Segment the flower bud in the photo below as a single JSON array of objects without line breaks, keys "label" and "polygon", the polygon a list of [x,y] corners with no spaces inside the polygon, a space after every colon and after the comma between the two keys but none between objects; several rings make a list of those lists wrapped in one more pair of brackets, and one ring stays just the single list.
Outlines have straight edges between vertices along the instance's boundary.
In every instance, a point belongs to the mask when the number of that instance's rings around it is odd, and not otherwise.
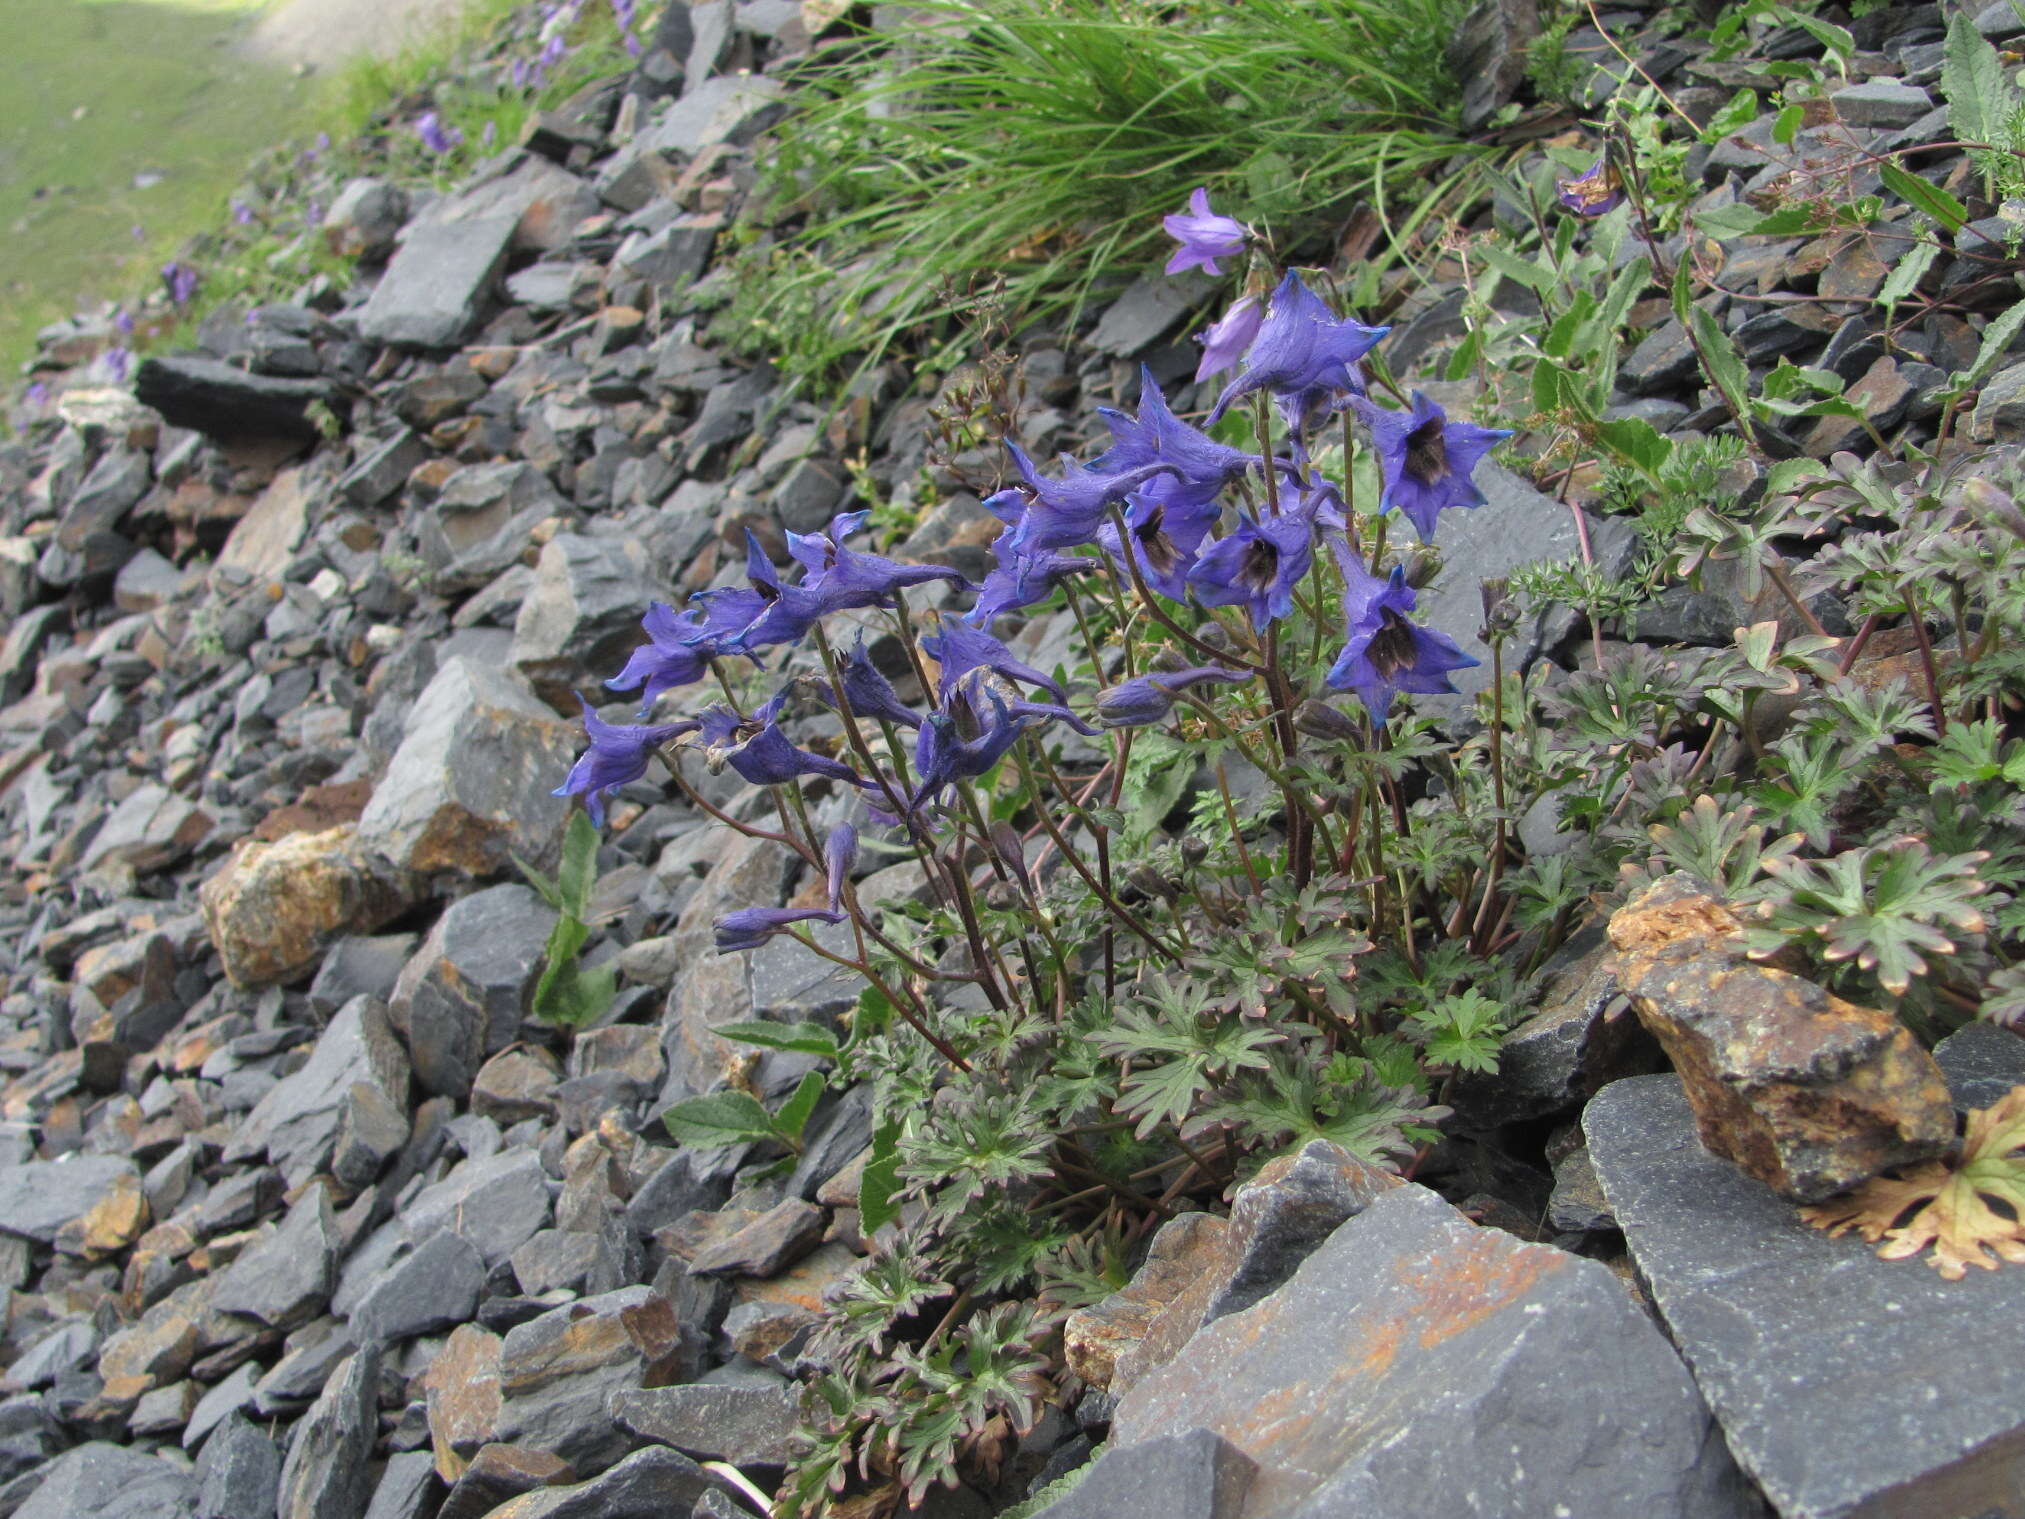
[{"label": "flower bud", "polygon": [[1516,626],[1520,615],[1518,603],[1510,594],[1509,581],[1503,578],[1491,578],[1480,582],[1480,592],[1484,614],[1484,626],[1480,636],[1487,642],[1493,642],[1508,636]]},{"label": "flower bud", "polygon": [[1293,723],[1296,730],[1306,736],[1332,742],[1351,742],[1359,736],[1359,729],[1356,723],[1339,709],[1325,702],[1312,698],[1303,702],[1295,711]]},{"label": "flower bud", "polygon": [[1208,844],[1196,836],[1188,836],[1181,841],[1180,852],[1184,864],[1191,869],[1200,866],[1208,855]]},{"label": "flower bud", "polygon": [[1144,895],[1171,901],[1178,895],[1177,887],[1149,864],[1142,864],[1126,875],[1126,881]]},{"label": "flower bud", "polygon": [[1414,548],[1405,561],[1404,572],[1406,583],[1416,590],[1424,588],[1432,582],[1441,567],[1440,554],[1424,545]]}]

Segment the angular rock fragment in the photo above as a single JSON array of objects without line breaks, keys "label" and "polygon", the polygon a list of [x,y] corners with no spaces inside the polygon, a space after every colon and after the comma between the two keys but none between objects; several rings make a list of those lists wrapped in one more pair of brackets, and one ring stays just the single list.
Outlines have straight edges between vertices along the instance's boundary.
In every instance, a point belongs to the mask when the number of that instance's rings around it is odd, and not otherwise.
[{"label": "angular rock fragment", "polygon": [[1210,1270],[1220,1254],[1229,1226],[1228,1220],[1200,1212],[1182,1214],[1166,1222],[1153,1237],[1146,1258],[1129,1284],[1095,1305],[1071,1314],[1064,1329],[1065,1355],[1069,1368],[1084,1382],[1099,1389],[1110,1386],[1118,1355],[1139,1342],[1162,1312],[1188,1285]]},{"label": "angular rock fragment", "polygon": [[542,548],[531,590],[522,604],[515,624],[512,660],[541,696],[553,706],[575,711],[574,692],[590,688],[623,665],[625,657],[641,640],[640,617],[655,596],[645,552],[630,541],[560,533]]},{"label": "angular rock fragment", "polygon": [[821,1239],[826,1220],[825,1210],[792,1197],[756,1216],[734,1232],[701,1248],[688,1263],[695,1275],[732,1274],[764,1279],[772,1276],[809,1252]]},{"label": "angular rock fragment", "polygon": [[544,946],[557,914],[528,886],[502,884],[459,899],[443,914],[401,974],[389,1009],[394,1024],[406,1039],[418,1081],[426,1091],[457,1097],[467,1096],[482,1065],[516,1041],[536,982]]},{"label": "angular rock fragment", "polygon": [[281,1473],[277,1519],[362,1519],[372,1493],[370,1462],[378,1432],[378,1348],[367,1345],[336,1367],[321,1396],[296,1427]]},{"label": "angular rock fragment", "polygon": [[75,1155],[54,1161],[33,1161],[12,1165],[0,1165],[0,1233],[47,1245],[54,1241],[60,1229],[87,1215],[126,1184],[137,1182],[140,1174],[132,1160],[112,1155]]},{"label": "angular rock fragment", "polygon": [[1158,1516],[1162,1519],[1240,1519],[1257,1464],[1211,1429],[1198,1429],[1105,1452],[1069,1494],[1039,1512],[1035,1519],[1120,1519],[1130,1515]]},{"label": "angular rock fragment", "polygon": [[13,1519],[83,1519],[83,1515],[110,1519],[191,1519],[197,1482],[188,1467],[157,1454],[95,1440],[64,1453],[37,1472],[25,1501],[14,1512]]},{"label": "angular rock fragment", "polygon": [[265,1240],[244,1250],[216,1280],[210,1303],[216,1312],[247,1318],[272,1329],[291,1329],[323,1312],[334,1288],[341,1241],[325,1188],[313,1184],[291,1210],[281,1225]]},{"label": "angular rock fragment", "polygon": [[727,1461],[736,1466],[786,1464],[792,1452],[792,1437],[799,1424],[799,1398],[786,1386],[751,1387],[693,1383],[676,1386],[612,1393],[608,1410],[619,1425],[644,1439],[660,1442],[697,1458]]},{"label": "angular rock fragment", "polygon": [[389,1344],[466,1322],[475,1311],[487,1277],[487,1264],[476,1246],[452,1231],[438,1231],[383,1275],[351,1312],[350,1323],[359,1339]]},{"label": "angular rock fragment", "polygon": [[292,981],[316,968],[327,946],[343,935],[368,933],[406,910],[416,898],[418,882],[358,842],[356,824],[344,824],[324,831],[292,833],[275,842],[241,841],[230,858],[200,887],[199,898],[209,933],[227,974],[237,986],[256,988]]},{"label": "angular rock fragment", "polygon": [[495,1443],[482,1446],[456,1481],[435,1519],[482,1519],[521,1495],[571,1480],[576,1475],[568,1463],[551,1454],[523,1446]]},{"label": "angular rock fragment", "polygon": [[2016,1354],[2015,1327],[2025,1316],[2025,1272],[2008,1267],[1949,1282],[1917,1261],[1884,1261],[1859,1237],[1831,1237],[1803,1222],[1798,1209],[1697,1142],[1697,1118],[1677,1077],[1649,1076],[1613,1083],[1588,1105],[1583,1119],[1589,1154],[1643,1281],[1740,1462],[1786,1519],[2013,1514],[2025,1489],[2025,1359]]},{"label": "angular rock fragment", "polygon": [[234,1413],[220,1426],[206,1443],[196,1463],[197,1489],[193,1519],[270,1519],[274,1512],[282,1459],[272,1439],[246,1419]]},{"label": "angular rock fragment", "polygon": [[142,873],[165,869],[183,858],[212,832],[213,820],[201,807],[159,785],[151,783],[138,787],[114,808],[82,855],[79,868],[88,871],[105,864],[125,864]]},{"label": "angular rock fragment", "polygon": [[718,1481],[694,1462],[672,1450],[651,1448],[633,1453],[591,1481],[574,1486],[551,1488],[519,1497],[493,1511],[488,1519],[662,1519],[684,1512],[712,1493],[722,1496]]},{"label": "angular rock fragment", "polygon": [[630,1442],[606,1410],[607,1397],[616,1391],[660,1384],[675,1376],[682,1343],[681,1326],[669,1301],[646,1287],[631,1287],[558,1308],[508,1332],[501,1350],[498,1438],[557,1453],[581,1471],[598,1471],[624,1455]]},{"label": "angular rock fragment", "polygon": [[430,1366],[423,1380],[435,1470],[444,1482],[454,1482],[481,1448],[495,1441],[501,1408],[500,1366],[502,1343],[498,1336],[470,1323],[454,1329]]},{"label": "angular rock fragment", "polygon": [[506,213],[454,222],[426,219],[411,224],[358,317],[360,335],[370,342],[424,348],[451,348],[462,342],[477,319],[499,273],[518,222],[518,215]]},{"label": "angular rock fragment", "polygon": [[435,1470],[432,1457],[428,1451],[401,1451],[390,1456],[376,1487],[365,1519],[427,1519],[438,1512],[443,1485]]},{"label": "angular rock fragment", "polygon": [[1114,1450],[1200,1429],[1213,1430],[1258,1465],[1245,1515],[1419,1519],[1431,1514],[1700,1516],[1740,1519],[1752,1512],[1743,1483],[1684,1367],[1607,1267],[1474,1224],[1425,1188],[1402,1184],[1344,1224],[1271,1297],[1205,1327],[1181,1355],[1145,1378],[1120,1401],[1111,1429]]},{"label": "angular rock fragment", "polygon": [[1885,1170],[1943,1154],[1955,1143],[1954,1113],[1938,1067],[1905,1026],[1887,1013],[1851,1004],[1799,976],[1745,959],[1734,914],[1701,883],[1678,873],[1645,888],[1612,917],[1608,933],[1619,954],[1618,979],[1643,1023],[1664,1047],[1690,1094],[1704,1144],[1796,1201],[1817,1202]]},{"label": "angular rock fragment", "polygon": [[477,590],[523,559],[537,524],[564,511],[565,504],[543,472],[523,460],[467,466],[450,477],[434,501],[419,513],[414,527],[419,551],[429,570],[433,587],[442,591]]},{"label": "angular rock fragment", "polygon": [[[363,996],[344,1006],[320,1035],[307,1063],[264,1095],[235,1132],[225,1155],[230,1162],[265,1153],[294,1186],[328,1164],[351,1109],[363,1103],[407,1113],[410,1065],[382,1005]],[[371,1098],[361,1098],[354,1090],[361,1085],[374,1089]]]},{"label": "angular rock fragment", "polygon": [[321,379],[286,378],[258,375],[192,352],[144,359],[135,374],[135,397],[174,426],[190,428],[221,440],[272,438],[306,444],[315,442],[321,434],[307,412],[311,404],[328,402],[334,394],[329,382]]}]

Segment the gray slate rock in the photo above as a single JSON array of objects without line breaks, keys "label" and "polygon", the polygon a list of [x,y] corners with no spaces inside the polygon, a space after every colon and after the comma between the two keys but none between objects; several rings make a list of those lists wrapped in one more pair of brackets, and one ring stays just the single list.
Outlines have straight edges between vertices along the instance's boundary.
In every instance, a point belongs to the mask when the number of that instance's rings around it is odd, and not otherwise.
[{"label": "gray slate rock", "polygon": [[1921,1263],[1883,1261],[1858,1237],[1832,1238],[1802,1222],[1795,1207],[1700,1146],[1691,1109],[1676,1076],[1638,1077],[1605,1087],[1583,1115],[1589,1153],[1649,1293],[1743,1465],[1786,1519],[1843,1519],[1843,1515],[2012,1515],[2025,1488],[2025,1360],[2016,1353],[2015,1327],[2025,1316],[2025,1273],[2005,1268],[1950,1283]]},{"label": "gray slate rock", "polygon": [[1894,80],[1879,78],[1844,87],[1832,93],[1830,99],[1842,120],[1851,125],[1889,128],[1908,126],[1933,110],[1934,102],[1926,90]]},{"label": "gray slate rock", "polygon": [[540,695],[551,702],[570,701],[575,690],[596,688],[596,683],[620,668],[633,648],[643,641],[640,616],[657,595],[646,554],[635,541],[561,533],[544,546],[536,565],[532,587],[522,603],[515,623],[512,659]]},{"label": "gray slate rock", "polygon": [[405,1115],[409,1096],[410,1064],[382,1003],[361,996],[344,1005],[319,1036],[308,1062],[265,1094],[238,1127],[224,1157],[231,1164],[264,1152],[293,1186],[326,1166],[350,1111],[364,1099],[354,1090],[364,1084],[380,1102]]},{"label": "gray slate rock", "polygon": [[403,486],[414,469],[431,457],[426,443],[411,430],[403,428],[392,436],[371,448],[338,481],[337,490],[356,506],[366,509],[379,506]]},{"label": "gray slate rock", "polygon": [[358,317],[359,335],[372,343],[438,349],[455,347],[469,335],[498,277],[520,217],[506,212],[453,222],[426,219],[412,223]]},{"label": "gray slate rock", "polygon": [[12,1519],[193,1519],[197,1483],[188,1468],[147,1451],[95,1441],[78,1447],[53,1460],[33,1477],[33,1492],[15,1512]]},{"label": "gray slate rock", "polygon": [[312,402],[328,402],[334,392],[324,379],[286,378],[256,375],[222,362],[191,353],[144,359],[135,374],[135,398],[175,426],[189,428],[216,439],[273,438],[313,444],[321,436],[306,412]]},{"label": "gray slate rock", "polygon": [[1605,1266],[1473,1224],[1433,1193],[1409,1183],[1385,1193],[1336,1231],[1275,1295],[1203,1329],[1181,1355],[1137,1384],[1118,1404],[1111,1438],[1119,1450],[1199,1428],[1212,1428],[1260,1465],[1246,1511],[1290,1519],[1383,1519],[1464,1514],[1530,1519],[1572,1515],[1626,1515],[1738,1519],[1753,1512],[1742,1482],[1684,1366]]},{"label": "gray slate rock", "polygon": [[211,1297],[211,1307],[218,1312],[252,1319],[272,1329],[290,1329],[322,1313],[335,1285],[341,1238],[325,1188],[312,1186],[290,1211],[283,1223],[265,1240],[244,1250],[218,1278]]},{"label": "gray slate rock", "polygon": [[736,1466],[787,1464],[799,1418],[799,1397],[787,1386],[751,1387],[694,1383],[679,1386],[615,1392],[608,1401],[608,1411],[617,1423],[642,1438],[671,1446],[695,1458],[727,1461]]},{"label": "gray slate rock", "polygon": [[444,1487],[436,1472],[433,1454],[426,1450],[397,1452],[389,1457],[364,1519],[430,1519],[442,1499]]},{"label": "gray slate rock", "polygon": [[1934,1055],[1943,1072],[1958,1110],[1988,1108],[2014,1088],[2025,1083],[2025,1036],[1994,1024],[1981,1021],[1969,1024],[1936,1045]]},{"label": "gray slate rock", "polygon": [[48,1245],[63,1226],[85,1215],[127,1179],[140,1175],[135,1163],[121,1156],[77,1154],[54,1161],[34,1161],[0,1168],[0,1233]]},{"label": "gray slate rock", "polygon": [[524,460],[505,460],[468,466],[453,473],[429,508],[412,518],[420,555],[429,568],[432,587],[440,591],[478,590],[521,560],[537,524],[566,510],[563,499],[542,471]]},{"label": "gray slate rock", "polygon": [[1180,276],[1152,275],[1139,279],[1106,309],[1087,341],[1097,351],[1121,358],[1135,357],[1160,340],[1188,311],[1201,303],[1210,292],[1212,283],[1206,275],[1191,270]]},{"label": "gray slate rock", "polygon": [[443,914],[400,976],[390,1007],[391,1020],[407,1041],[419,1084],[428,1092],[461,1098],[468,1094],[479,1067],[516,1040],[537,979],[544,945],[557,915],[530,887],[502,884],[459,899]]},{"label": "gray slate rock", "polygon": [[490,1271],[509,1259],[512,1253],[551,1221],[551,1188],[537,1152],[518,1148],[479,1158],[465,1159],[440,1181],[420,1192],[347,1258],[331,1305],[334,1313],[349,1317],[401,1256],[443,1231],[453,1232],[476,1247]]},{"label": "gray slate rock", "polygon": [[[501,1519],[665,1519],[687,1512],[707,1496],[723,1496],[717,1480],[688,1458],[670,1449],[650,1448],[633,1453],[588,1483],[527,1494],[499,1513]],[[747,1514],[743,1507],[734,1506],[733,1513]]]},{"label": "gray slate rock", "polygon": [[731,1274],[761,1279],[769,1278],[801,1258],[821,1241],[827,1218],[824,1210],[797,1198],[788,1198],[727,1238],[701,1249],[689,1263],[691,1272],[698,1276]]},{"label": "gray slate rock", "polygon": [[282,1470],[276,1509],[279,1519],[362,1519],[373,1491],[369,1465],[378,1432],[378,1390],[379,1356],[377,1347],[365,1346],[335,1369],[319,1398],[297,1426]]},{"label": "gray slate rock", "polygon": [[1462,123],[1466,130],[1481,126],[1512,98],[1528,72],[1528,44],[1541,33],[1537,0],[1481,0],[1468,12],[1448,44],[1445,55],[1451,74],[1463,84]]},{"label": "gray slate rock", "polygon": [[358,1339],[390,1344],[467,1321],[475,1311],[489,1271],[479,1248],[452,1231],[438,1231],[381,1278],[351,1313],[350,1320]]},{"label": "gray slate rock", "polygon": [[1042,1510],[1036,1519],[1199,1519],[1239,1519],[1258,1467],[1254,1461],[1211,1429],[1201,1428],[1106,1451],[1068,1495]]},{"label": "gray slate rock", "polygon": [[269,1436],[239,1414],[231,1415],[207,1442],[196,1463],[197,1488],[194,1519],[273,1519],[282,1457]]},{"label": "gray slate rock", "polygon": [[633,1286],[567,1305],[511,1329],[503,1339],[500,1365],[501,1407],[496,1427],[497,1438],[557,1454],[581,1471],[597,1471],[623,1457],[632,1443],[606,1410],[611,1393],[671,1379],[678,1371],[684,1332],[670,1301],[644,1286]]}]

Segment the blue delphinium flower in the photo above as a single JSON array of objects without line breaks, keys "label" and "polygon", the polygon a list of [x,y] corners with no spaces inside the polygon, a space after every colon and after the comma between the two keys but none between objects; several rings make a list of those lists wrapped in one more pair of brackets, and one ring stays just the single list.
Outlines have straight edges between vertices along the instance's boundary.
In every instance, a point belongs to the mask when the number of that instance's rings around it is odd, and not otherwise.
[{"label": "blue delphinium flower", "polygon": [[801,909],[753,907],[736,911],[715,923],[713,932],[715,949],[721,954],[744,952],[757,948],[795,923],[818,920],[832,925],[844,922],[845,913],[834,909],[806,908]]},{"label": "blue delphinium flower", "polygon": [[1157,461],[1114,474],[1087,469],[1065,455],[1061,480],[1042,477],[1026,453],[1008,440],[1007,444],[1022,483],[995,493],[982,503],[1012,529],[1000,539],[1005,551],[1024,554],[1091,544],[1113,503],[1120,502],[1134,489],[1157,475],[1178,473],[1175,465]]},{"label": "blue delphinium flower", "polygon": [[[874,665],[861,633],[853,648],[840,663],[839,675],[845,698],[856,717],[886,721],[917,729],[922,725],[922,718],[903,703],[892,685]],[[835,692],[827,679],[819,679],[813,685],[814,694],[826,705],[835,706]]]},{"label": "blue delphinium flower", "polygon": [[808,572],[802,587],[817,598],[826,612],[862,607],[889,606],[895,591],[937,580],[950,581],[960,588],[968,586],[963,575],[951,567],[932,564],[902,564],[877,555],[855,552],[843,546],[842,540],[862,527],[871,514],[867,511],[837,514],[823,534],[787,534],[790,553]]},{"label": "blue delphinium flower", "polygon": [[642,712],[648,711],[660,693],[696,682],[709,672],[711,657],[718,651],[706,628],[702,607],[679,613],[664,603],[654,602],[640,624],[650,640],[636,648],[621,672],[603,683],[614,692],[641,688]]},{"label": "blue delphinium flower", "polygon": [[800,587],[785,586],[753,531],[747,529],[746,587],[724,587],[700,593],[694,599],[704,608],[703,635],[725,650],[743,651],[800,640],[810,630],[824,611],[814,596]]},{"label": "blue delphinium flower", "polygon": [[956,690],[973,671],[986,670],[1008,682],[1015,682],[1050,692],[1058,702],[1066,701],[1066,694],[1055,680],[1018,660],[1000,639],[956,619],[943,619],[939,633],[921,638],[922,650],[939,663],[938,696],[946,696]]},{"label": "blue delphinium flower", "polygon": [[679,734],[697,729],[694,721],[648,726],[606,723],[580,698],[589,747],[572,767],[564,782],[552,794],[558,796],[581,795],[592,821],[602,827],[605,815],[604,798],[617,788],[644,776],[655,748]]},{"label": "blue delphinium flower", "polygon": [[[1125,514],[1127,540],[1140,574],[1150,588],[1177,602],[1187,600],[1188,577],[1195,567],[1200,546],[1215,525],[1221,512],[1213,497],[1206,500],[1180,482],[1162,478],[1150,482],[1130,496]],[[1099,530],[1098,543],[1129,577],[1130,569],[1124,564],[1117,525],[1108,522]]]},{"label": "blue delphinium flower", "polygon": [[1325,677],[1328,687],[1356,693],[1376,723],[1385,721],[1395,695],[1401,691],[1426,694],[1455,692],[1448,673],[1479,664],[1445,635],[1409,622],[1407,615],[1416,608],[1417,593],[1406,584],[1404,568],[1396,565],[1384,581],[1366,571],[1358,557],[1340,549],[1337,556],[1345,579],[1343,602],[1348,634],[1346,646]]},{"label": "blue delphinium flower", "polygon": [[1338,319],[1320,298],[1308,290],[1294,271],[1289,271],[1272,294],[1269,308],[1248,353],[1243,371],[1220,395],[1209,417],[1214,423],[1238,398],[1265,389],[1278,398],[1290,419],[1299,422],[1334,395],[1361,391],[1361,382],[1352,367],[1391,329],[1367,327],[1349,318]]},{"label": "blue delphinium flower", "polygon": [[1614,209],[1624,201],[1625,195],[1620,179],[1606,157],[1599,159],[1591,168],[1575,178],[1557,182],[1559,204],[1583,218],[1599,217]]},{"label": "blue delphinium flower", "polygon": [[1256,630],[1292,613],[1294,589],[1312,565],[1314,523],[1308,513],[1293,509],[1241,520],[1238,530],[1202,551],[1188,578],[1189,588],[1208,606],[1244,606]]},{"label": "blue delphinium flower", "polygon": [[830,831],[825,844],[826,883],[829,905],[833,910],[839,907],[845,882],[855,865],[858,854],[858,833],[851,824],[839,824]]},{"label": "blue delphinium flower", "polygon": [[1093,473],[1115,475],[1158,464],[1172,466],[1172,476],[1147,481],[1139,490],[1150,490],[1165,483],[1171,494],[1178,487],[1210,499],[1259,460],[1254,454],[1217,442],[1173,413],[1150,369],[1142,366],[1140,408],[1136,419],[1112,408],[1099,407],[1099,412],[1113,438],[1113,446],[1087,466]]},{"label": "blue delphinium flower", "polygon": [[1423,543],[1432,540],[1439,512],[1446,507],[1475,508],[1486,500],[1471,475],[1494,445],[1513,435],[1510,431],[1448,421],[1444,408],[1416,390],[1412,395],[1410,412],[1398,412],[1363,401],[1357,408],[1370,427],[1382,478],[1381,510],[1396,507],[1410,520]]},{"label": "blue delphinium flower", "polygon": [[177,260],[171,260],[161,266],[160,272],[172,304],[180,307],[188,304],[195,295],[200,277],[194,268]]},{"label": "blue delphinium flower", "polygon": [[1203,354],[1194,378],[1199,382],[1235,366],[1251,346],[1258,334],[1265,315],[1262,304],[1256,295],[1246,295],[1240,299],[1215,323],[1197,337],[1203,348]]},{"label": "blue delphinium flower", "polygon": [[966,620],[980,626],[988,626],[996,618],[1045,601],[1057,584],[1074,575],[1086,573],[1098,567],[1094,559],[1047,549],[1026,555],[1006,547],[1010,532],[1001,535],[993,547],[998,563],[978,588],[978,597]]},{"label": "blue delphinium flower", "polygon": [[698,714],[699,736],[712,763],[728,764],[737,774],[752,784],[767,786],[783,784],[802,775],[815,775],[859,785],[865,784],[855,772],[841,762],[797,747],[779,726],[778,719],[789,691],[785,688],[749,716],[743,718],[731,707],[719,703]]},{"label": "blue delphinium flower", "polygon": [[1220,666],[1203,666],[1170,672],[1154,672],[1114,685],[1099,695],[1096,704],[1097,720],[1107,728],[1141,726],[1160,721],[1171,711],[1177,693],[1204,682],[1239,683],[1252,678],[1252,672],[1227,669]]},{"label": "blue delphinium flower", "polygon": [[1162,227],[1180,244],[1165,267],[1165,273],[1173,275],[1198,266],[1213,276],[1222,274],[1216,260],[1242,253],[1246,240],[1245,228],[1234,219],[1212,213],[1206,188],[1199,187],[1191,193],[1187,211],[1165,215]]},{"label": "blue delphinium flower", "polygon": [[437,112],[433,111],[423,113],[416,121],[413,128],[416,136],[431,153],[440,155],[450,151],[464,141],[461,129],[443,124]]}]

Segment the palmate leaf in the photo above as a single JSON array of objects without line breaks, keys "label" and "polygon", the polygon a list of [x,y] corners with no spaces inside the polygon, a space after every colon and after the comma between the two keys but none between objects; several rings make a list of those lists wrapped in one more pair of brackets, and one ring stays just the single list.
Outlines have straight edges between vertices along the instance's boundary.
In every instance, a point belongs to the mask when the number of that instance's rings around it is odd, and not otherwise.
[{"label": "palmate leaf", "polygon": [[1986,890],[1975,869],[1987,856],[1983,851],[1936,856],[1922,840],[1907,836],[1821,860],[1765,860],[1776,881],[1760,889],[1759,915],[1771,928],[1754,928],[1749,936],[1755,957],[1776,953],[1790,934],[1818,935],[1829,961],[1852,960],[1894,995],[1903,995],[1914,977],[1928,973],[1928,955],[1951,955],[1957,947],[1947,930],[1981,933],[1988,923],[1973,899]]},{"label": "palmate leaf", "polygon": [[1880,1246],[1878,1254],[1885,1259],[1908,1259],[1931,1247],[1930,1265],[1947,1280],[1962,1280],[1970,1266],[1993,1271],[2002,1262],[2025,1265],[2025,1153],[2025,1086],[2019,1086],[1989,1108],[1970,1113],[1960,1160],[1926,1162],[1899,1179],[1876,1177],[1840,1199],[1801,1210],[1805,1221],[1833,1235],[1851,1231]]},{"label": "palmate leaf", "polygon": [[1264,1051],[1284,1037],[1266,1025],[1222,1011],[1198,1012],[1188,991],[1163,984],[1147,1000],[1120,1007],[1115,1027],[1095,1034],[1092,1041],[1104,1055],[1148,1062],[1131,1071],[1122,1085],[1119,1115],[1139,1119],[1135,1133],[1143,1139],[1164,1122],[1184,1124],[1198,1105],[1238,1070],[1265,1070],[1270,1063]]}]

